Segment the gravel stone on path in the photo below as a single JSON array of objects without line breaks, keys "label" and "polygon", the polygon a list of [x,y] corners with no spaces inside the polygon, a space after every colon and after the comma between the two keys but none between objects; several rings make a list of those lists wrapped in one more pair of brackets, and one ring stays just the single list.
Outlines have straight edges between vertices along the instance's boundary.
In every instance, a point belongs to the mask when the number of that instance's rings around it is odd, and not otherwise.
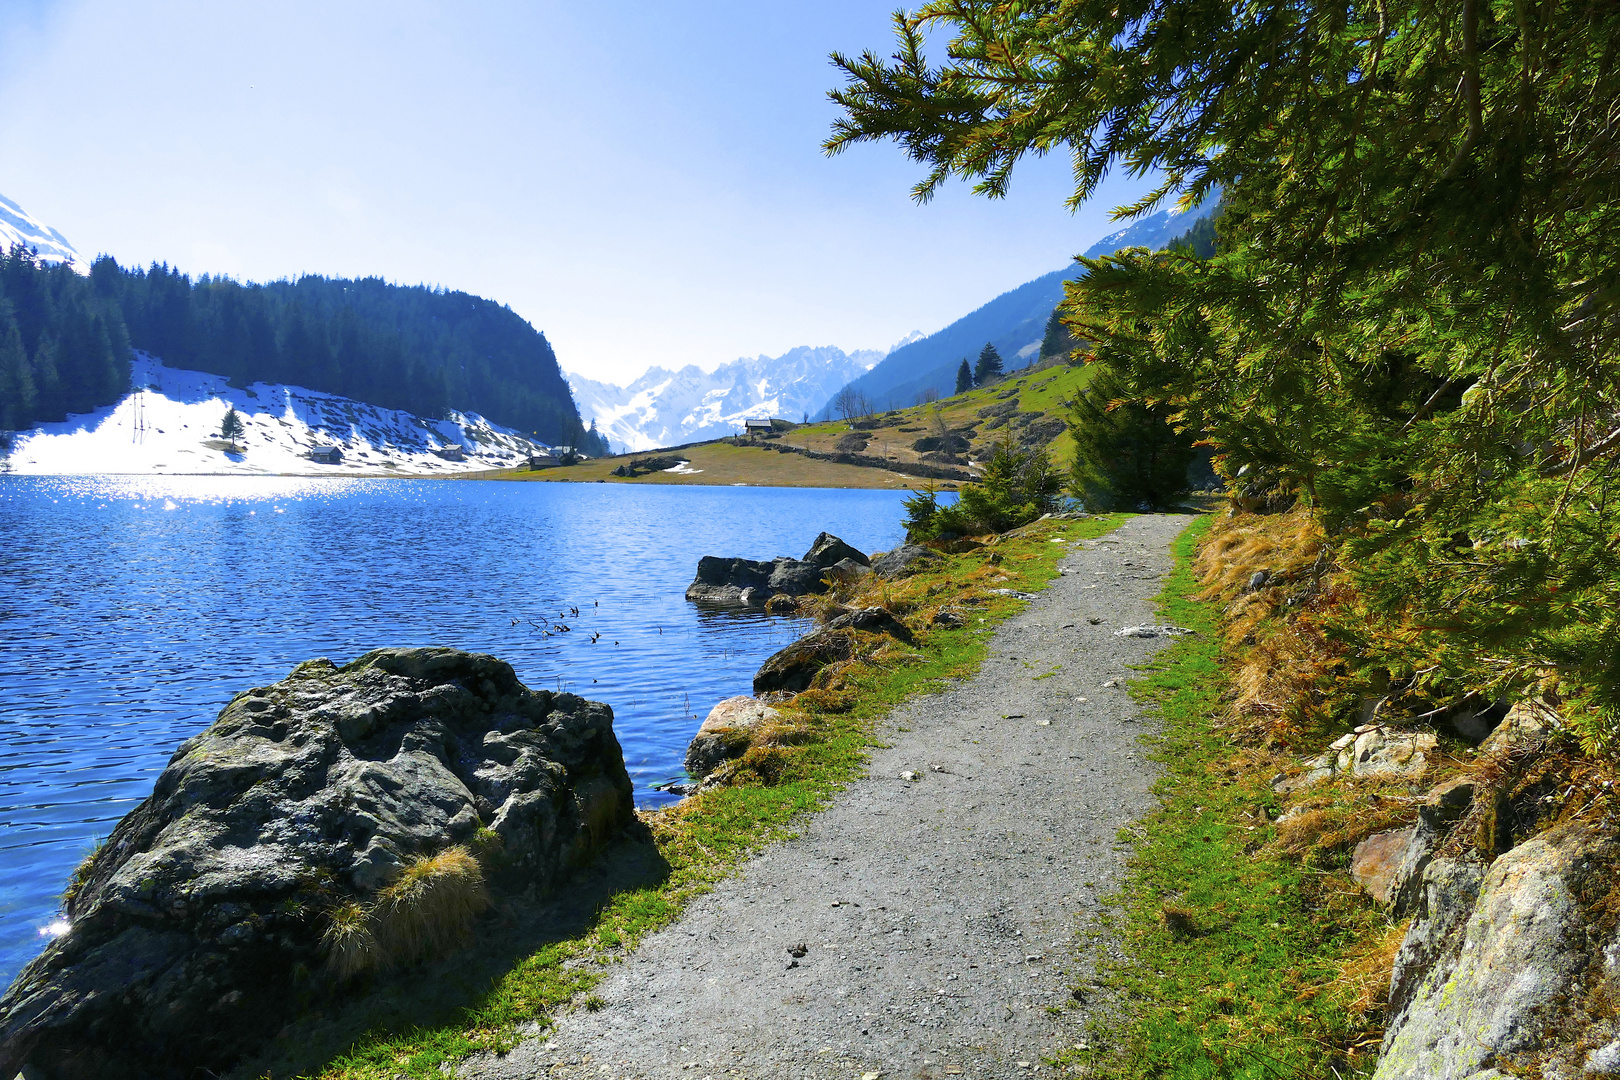
[{"label": "gravel stone on path", "polygon": [[1024,1077],[1052,1074],[1042,1058],[1084,1039],[1087,1009],[1069,1007],[1072,988],[1089,977],[1081,939],[1119,879],[1129,853],[1115,834],[1150,809],[1156,769],[1137,740],[1146,728],[1125,687],[1133,669],[1172,640],[1116,636],[1116,629],[1153,623],[1153,601],[1172,562],[1170,544],[1191,517],[1144,514],[1097,540],[1073,543],[1059,576],[1020,614],[1001,624],[979,675],[942,693],[908,701],[881,723],[869,773],[804,822],[800,837],[772,846],[690,905],[677,923],[647,938],[595,990],[606,1006],[559,1016],[555,1027],[504,1055],[470,1058],[457,1072],[465,1080],[536,1078],[846,1078]]}]

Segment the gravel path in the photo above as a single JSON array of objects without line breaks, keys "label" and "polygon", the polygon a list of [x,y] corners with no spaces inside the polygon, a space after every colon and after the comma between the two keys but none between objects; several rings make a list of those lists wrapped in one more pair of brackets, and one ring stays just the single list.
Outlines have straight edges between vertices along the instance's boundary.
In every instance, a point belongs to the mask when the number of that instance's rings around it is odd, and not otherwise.
[{"label": "gravel path", "polygon": [[1151,602],[1171,564],[1170,543],[1191,518],[1164,515],[1135,517],[1106,537],[1073,545],[1061,576],[997,632],[980,675],[939,695],[921,697],[895,710],[882,728],[869,773],[806,822],[799,838],[773,846],[693,904],[674,925],[650,937],[597,988],[605,1008],[562,1015],[553,1029],[499,1058],[476,1058],[461,1066],[463,1080],[512,1080],[536,1077],[709,1078],[1014,1077],[1046,1074],[1041,1057],[1083,1037],[1086,1010],[1066,1007],[1086,972],[1078,939],[1116,883],[1128,854],[1116,832],[1150,808],[1154,769],[1136,738],[1144,729],[1123,684],[1167,639],[1116,636],[1116,629],[1157,622]]}]

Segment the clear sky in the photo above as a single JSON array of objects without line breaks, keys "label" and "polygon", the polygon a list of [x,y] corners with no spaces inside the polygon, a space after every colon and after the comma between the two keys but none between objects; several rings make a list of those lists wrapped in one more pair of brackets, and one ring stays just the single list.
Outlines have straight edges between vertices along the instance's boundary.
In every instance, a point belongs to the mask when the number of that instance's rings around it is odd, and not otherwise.
[{"label": "clear sky", "polygon": [[276,0],[0,0],[0,192],[66,235],[82,252],[261,281],[308,272],[438,284],[504,301],[549,336],[565,369],[622,384],[651,364],[704,366],[803,344],[882,349],[912,330],[934,331],[1001,292],[1057,267],[1113,229],[1108,212],[1143,186],[1123,179],[1104,200],[1072,216],[1061,205],[1070,185],[1066,160],[1030,162],[1007,201],[977,199],[960,183],[920,208],[907,195],[921,171],[888,143],[826,159],[818,149],[836,112],[825,93],[839,82],[826,54],[889,47],[888,2],[553,3],[548,0]]}]

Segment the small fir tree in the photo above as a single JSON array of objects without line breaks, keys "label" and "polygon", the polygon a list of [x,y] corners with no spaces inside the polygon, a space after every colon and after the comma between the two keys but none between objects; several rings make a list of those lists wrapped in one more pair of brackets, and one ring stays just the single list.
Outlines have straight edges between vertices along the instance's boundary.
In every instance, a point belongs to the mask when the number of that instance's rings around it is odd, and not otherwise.
[{"label": "small fir tree", "polygon": [[245,431],[243,423],[234,407],[229,407],[222,421],[220,429],[221,437],[234,443]]},{"label": "small fir tree", "polygon": [[973,372],[974,381],[976,385],[983,386],[1003,375],[1003,363],[998,351],[994,348],[993,344],[987,343],[979,356]]},{"label": "small fir tree", "polygon": [[1091,510],[1123,510],[1154,509],[1166,506],[1187,490],[1186,470],[1194,456],[1191,436],[1175,432],[1166,421],[1166,407],[1151,407],[1131,398],[1123,380],[1106,364],[1098,364],[1095,377],[1070,407],[1069,428],[1077,449],[1071,475],[1071,488]]},{"label": "small fir tree", "polygon": [[973,373],[968,361],[965,357],[961,362],[956,377],[955,394],[961,394],[973,388]]}]

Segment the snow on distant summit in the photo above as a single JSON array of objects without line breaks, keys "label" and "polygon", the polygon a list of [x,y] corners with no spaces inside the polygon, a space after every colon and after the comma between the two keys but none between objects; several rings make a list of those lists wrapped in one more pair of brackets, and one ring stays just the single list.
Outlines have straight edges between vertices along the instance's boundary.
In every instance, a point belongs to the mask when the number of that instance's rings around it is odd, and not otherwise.
[{"label": "snow on distant summit", "polygon": [[615,450],[640,451],[714,438],[737,432],[746,417],[768,415],[795,421],[819,407],[838,388],[871,368],[884,354],[874,349],[845,353],[836,347],[800,347],[778,357],[741,358],[706,374],[693,364],[674,372],[654,365],[625,388],[565,372],[584,422],[594,420],[600,433],[610,439]]},{"label": "snow on distant summit", "polygon": [[[136,351],[132,367],[132,392],[113,406],[15,434],[9,453],[0,446],[0,472],[31,474],[149,474],[403,475],[430,476],[516,466],[544,446],[472,413],[454,413],[440,421],[295,386],[260,383],[233,389],[222,376],[166,367],[156,358]],[[222,418],[234,406],[246,430],[232,445],[218,438]],[[337,447],[342,458],[331,464],[310,460],[311,450]]]},{"label": "snow on distant summit", "polygon": [[88,272],[89,265],[61,233],[28,214],[14,202],[0,195],[0,249],[9,250],[14,244],[21,244],[36,251],[43,261],[65,263],[81,272]]}]

